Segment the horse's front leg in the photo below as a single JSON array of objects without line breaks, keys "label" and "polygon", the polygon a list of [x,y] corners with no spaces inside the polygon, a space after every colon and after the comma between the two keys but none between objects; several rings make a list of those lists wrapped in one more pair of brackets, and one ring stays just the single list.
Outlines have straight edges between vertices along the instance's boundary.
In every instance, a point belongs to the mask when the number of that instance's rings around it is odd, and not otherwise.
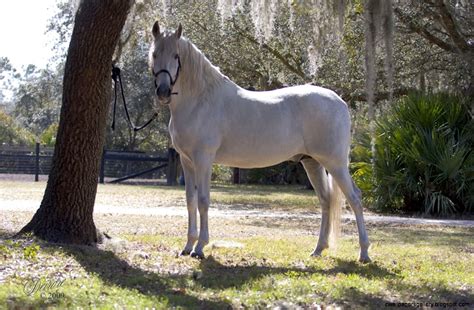
[{"label": "horse's front leg", "polygon": [[198,239],[197,220],[197,200],[196,177],[194,168],[192,163],[188,160],[183,157],[181,159],[185,179],[186,199],[188,214],[188,225],[187,242],[184,248],[181,253],[181,255],[188,255],[192,252],[194,245]]},{"label": "horse's front leg", "polygon": [[191,254],[192,257],[202,258],[206,257],[204,255],[203,249],[209,242],[208,217],[208,211],[210,203],[210,185],[212,169],[212,156],[201,156],[195,163],[195,167],[197,184],[198,208],[200,216],[200,229],[198,242],[195,247],[193,252]]}]

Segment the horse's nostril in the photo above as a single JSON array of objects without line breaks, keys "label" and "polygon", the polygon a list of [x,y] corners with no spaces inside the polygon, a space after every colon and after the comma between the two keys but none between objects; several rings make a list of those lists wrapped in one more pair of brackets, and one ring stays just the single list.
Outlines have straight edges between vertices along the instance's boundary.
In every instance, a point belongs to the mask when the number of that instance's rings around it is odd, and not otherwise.
[{"label": "horse's nostril", "polygon": [[158,97],[163,98],[170,97],[171,95],[171,90],[169,86],[161,84],[156,90],[156,94]]}]

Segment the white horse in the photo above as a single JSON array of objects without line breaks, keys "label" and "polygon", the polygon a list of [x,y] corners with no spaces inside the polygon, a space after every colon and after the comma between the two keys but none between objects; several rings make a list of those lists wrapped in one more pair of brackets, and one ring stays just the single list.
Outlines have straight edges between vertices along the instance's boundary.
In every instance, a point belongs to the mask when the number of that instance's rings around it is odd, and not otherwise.
[{"label": "white horse", "polygon": [[[322,251],[329,247],[329,240],[339,226],[343,192],[355,214],[359,236],[361,262],[369,262],[368,250],[369,242],[364,222],[360,191],[355,185],[349,173],[348,166],[351,121],[347,105],[336,93],[324,88],[307,85],[262,92],[248,91],[238,86],[221,73],[191,42],[181,37],[182,29],[181,24],[175,32],[161,32],[157,21],[151,30],[154,38],[150,51],[150,64],[155,82],[157,103],[167,105],[171,113],[169,129],[173,145],[179,153],[184,171],[188,217],[188,227],[187,242],[181,254],[204,258],[203,248],[209,243],[208,222],[208,212],[210,201],[211,164],[217,163],[233,167],[250,168],[271,166],[287,160],[301,161],[312,184],[320,199],[322,211],[322,219],[318,243],[311,255],[320,256]],[[197,227],[197,209],[200,215],[200,232]]]}]

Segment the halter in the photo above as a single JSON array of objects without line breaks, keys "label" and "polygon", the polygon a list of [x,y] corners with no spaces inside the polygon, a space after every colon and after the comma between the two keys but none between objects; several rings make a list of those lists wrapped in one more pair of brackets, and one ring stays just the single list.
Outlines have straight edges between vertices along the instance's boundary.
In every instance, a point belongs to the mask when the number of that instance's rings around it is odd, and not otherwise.
[{"label": "halter", "polygon": [[[164,69],[162,69],[155,73],[153,68],[152,71],[153,76],[154,74],[155,79],[154,84],[155,82],[155,88],[158,88],[158,86],[156,82],[156,79],[160,73],[167,73],[170,79],[171,89],[175,84],[179,76],[180,71],[181,67],[181,64],[179,55],[175,55],[177,56],[178,64],[177,72],[176,73],[174,81],[173,78],[171,74],[168,70]],[[176,95],[179,93],[175,92],[170,94],[172,95]]]}]

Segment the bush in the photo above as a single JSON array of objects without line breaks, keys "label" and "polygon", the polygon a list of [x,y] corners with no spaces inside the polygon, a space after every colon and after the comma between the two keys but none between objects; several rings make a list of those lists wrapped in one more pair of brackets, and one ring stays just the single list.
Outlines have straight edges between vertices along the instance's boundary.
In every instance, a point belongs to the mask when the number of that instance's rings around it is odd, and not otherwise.
[{"label": "bush", "polygon": [[307,178],[306,173],[303,167],[300,163],[287,161],[274,166],[263,168],[259,168],[251,169],[247,171],[246,176],[243,181],[250,184],[276,184],[280,185],[287,184],[304,184],[308,186],[309,182]]},{"label": "bush", "polygon": [[18,126],[15,122],[12,117],[11,117],[2,110],[0,110],[0,145],[6,144],[9,145],[33,145],[35,141],[34,135],[27,130]]},{"label": "bush", "polygon": [[[393,211],[420,212],[441,215],[474,211],[474,156],[473,152],[474,142],[474,127],[467,102],[459,97],[442,94],[430,95],[412,94],[400,100],[388,113],[379,118],[376,124],[375,157],[372,165],[365,162],[355,164],[367,170],[365,175],[369,175],[373,181],[373,187],[365,190],[376,209],[383,211]],[[354,173],[364,175],[360,169],[355,169]]]},{"label": "bush", "polygon": [[232,168],[216,164],[213,164],[212,168],[211,179],[213,181],[225,183],[229,183],[231,181],[232,173]]},{"label": "bush", "polygon": [[41,143],[42,144],[46,146],[53,146],[55,145],[58,128],[58,123],[53,123],[46,129],[45,129],[41,135],[40,139]]}]

